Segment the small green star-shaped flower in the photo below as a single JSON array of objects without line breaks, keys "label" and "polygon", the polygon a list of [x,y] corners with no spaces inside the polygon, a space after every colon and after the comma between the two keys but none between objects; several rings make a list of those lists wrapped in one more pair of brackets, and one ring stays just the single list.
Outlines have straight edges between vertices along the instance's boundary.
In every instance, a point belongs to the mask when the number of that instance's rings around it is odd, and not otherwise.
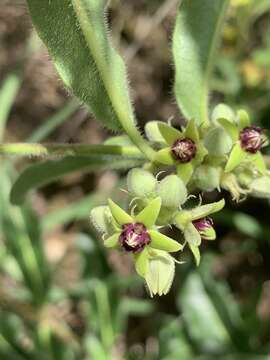
[{"label": "small green star-shaped flower", "polygon": [[200,259],[200,254],[199,247],[202,240],[215,240],[216,234],[213,225],[213,220],[208,216],[219,211],[225,206],[225,202],[223,198],[220,201],[200,206],[190,210],[183,210],[179,211],[175,218],[175,225],[184,233],[184,237],[187,243],[195,258],[197,266],[199,265]]},{"label": "small green star-shaped flower", "polygon": [[175,252],[182,250],[183,246],[176,241],[162,234],[156,229],[155,224],[159,214],[161,206],[161,198],[159,196],[153,200],[140,212],[136,215],[130,215],[111,200],[108,201],[110,210],[114,221],[115,233],[104,241],[105,246],[111,248],[121,248],[125,251],[133,254],[137,273],[144,278],[148,270],[150,258],[154,256],[155,253],[155,249],[170,252]]},{"label": "small green star-shaped flower", "polygon": [[238,122],[233,122],[226,119],[220,119],[217,121],[221,124],[231,137],[235,145],[233,147],[231,151],[225,168],[225,172],[230,172],[243,163],[252,164],[258,172],[264,175],[266,171],[266,167],[263,156],[259,150],[268,143],[267,139],[263,133],[263,129],[256,126],[252,126],[250,122],[249,115],[245,111],[241,110],[238,113]]},{"label": "small green star-shaped flower", "polygon": [[193,173],[195,167],[202,162],[207,153],[206,149],[200,140],[199,132],[193,120],[189,121],[187,127],[182,132],[162,122],[158,122],[158,128],[165,141],[168,146],[158,151],[155,160],[165,165],[175,165],[179,177],[183,180],[185,184],[189,181]]}]

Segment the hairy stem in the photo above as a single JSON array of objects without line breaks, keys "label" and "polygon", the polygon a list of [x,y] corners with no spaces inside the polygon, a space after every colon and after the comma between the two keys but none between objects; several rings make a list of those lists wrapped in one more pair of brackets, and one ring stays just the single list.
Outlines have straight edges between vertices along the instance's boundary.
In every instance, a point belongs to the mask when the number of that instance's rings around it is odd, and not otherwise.
[{"label": "hairy stem", "polygon": [[7,143],[5,144],[0,144],[0,155],[8,155],[29,156],[40,157],[53,155],[58,156],[86,155],[122,155],[126,157],[137,158],[143,159],[144,155],[134,146],[101,145],[75,144],[38,144],[16,143]]}]

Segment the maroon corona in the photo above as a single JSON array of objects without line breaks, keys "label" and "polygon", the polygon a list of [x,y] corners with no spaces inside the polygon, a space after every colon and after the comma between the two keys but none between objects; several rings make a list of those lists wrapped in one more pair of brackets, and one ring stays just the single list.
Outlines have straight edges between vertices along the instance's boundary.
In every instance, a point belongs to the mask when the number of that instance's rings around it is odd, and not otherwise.
[{"label": "maroon corona", "polygon": [[204,231],[208,230],[209,228],[213,227],[214,223],[211,217],[206,217],[195,221],[193,221],[193,224],[200,234],[203,236]]},{"label": "maroon corona", "polygon": [[133,223],[135,224],[130,223],[132,224],[127,224],[123,225],[123,229],[119,237],[119,241],[124,250],[128,252],[138,253],[142,251],[146,245],[148,245],[151,241],[150,235],[148,233],[146,228],[143,224],[139,223]]},{"label": "maroon corona", "polygon": [[183,138],[185,139],[179,139],[175,141],[171,148],[172,154],[174,158],[178,161],[182,163],[187,163],[189,162],[195,157],[197,149],[196,145],[192,140],[188,138]]},{"label": "maroon corona", "polygon": [[247,152],[255,154],[256,152],[260,150],[264,143],[264,140],[262,136],[262,132],[263,132],[262,128],[255,126],[251,126],[249,127],[245,127],[240,133],[240,142],[242,149],[246,151]]}]

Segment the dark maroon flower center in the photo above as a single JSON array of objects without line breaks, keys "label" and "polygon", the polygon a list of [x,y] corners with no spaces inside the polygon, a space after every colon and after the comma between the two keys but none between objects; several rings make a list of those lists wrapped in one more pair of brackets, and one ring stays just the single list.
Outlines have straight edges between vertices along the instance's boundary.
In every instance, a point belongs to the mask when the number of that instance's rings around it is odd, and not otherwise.
[{"label": "dark maroon flower center", "polygon": [[263,130],[259,127],[254,126],[250,126],[243,129],[240,133],[240,141],[242,149],[246,151],[251,153],[255,153],[260,150],[264,143],[264,138],[263,140],[262,134]]},{"label": "dark maroon flower center", "polygon": [[206,217],[195,221],[193,221],[193,224],[197,230],[201,233],[202,233],[206,230],[210,228],[214,225],[212,218],[208,217]]},{"label": "dark maroon flower center", "polygon": [[146,228],[143,224],[139,223],[134,223],[136,224],[127,224],[123,225],[122,229],[123,229],[119,237],[119,241],[124,250],[128,252],[138,253],[142,251],[146,245],[150,243],[151,239],[149,234],[148,233]]},{"label": "dark maroon flower center", "polygon": [[187,163],[189,162],[195,157],[197,149],[196,145],[192,140],[188,138],[183,138],[185,139],[179,139],[175,141],[171,148],[172,154],[174,158],[178,161],[182,163]]}]

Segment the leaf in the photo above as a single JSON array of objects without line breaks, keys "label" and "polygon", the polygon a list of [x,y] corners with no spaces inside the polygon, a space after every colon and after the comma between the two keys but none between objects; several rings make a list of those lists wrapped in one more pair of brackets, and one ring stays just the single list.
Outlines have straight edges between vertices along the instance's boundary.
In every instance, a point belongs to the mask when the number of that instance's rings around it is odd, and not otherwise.
[{"label": "leaf", "polygon": [[121,129],[121,122],[135,122],[129,96],[124,63],[111,44],[104,14],[107,1],[102,0],[27,0],[33,22],[41,38],[47,47],[57,69],[64,82],[74,93],[78,98],[88,105],[98,120],[111,129],[116,130]]},{"label": "leaf", "polygon": [[179,6],[173,38],[173,52],[176,71],[174,88],[176,99],[181,111],[187,119],[195,119],[197,125],[208,123],[208,102],[209,94],[208,87],[209,79],[213,65],[215,54],[223,21],[229,0],[191,0],[183,0]]},{"label": "leaf", "polygon": [[196,272],[192,272],[188,277],[179,295],[178,304],[181,305],[183,316],[187,329],[189,335],[193,342],[198,346],[200,351],[206,352],[223,351],[230,343],[230,336],[215,307],[204,288],[201,278]]},{"label": "leaf", "polygon": [[28,192],[33,189],[44,185],[54,181],[66,175],[76,171],[95,171],[105,169],[115,169],[128,168],[142,164],[139,160],[127,159],[123,159],[123,157],[117,156],[68,156],[59,160],[51,160],[30,166],[23,171],[19,176],[12,188],[10,196],[11,202],[16,205],[19,205],[23,203]]}]

